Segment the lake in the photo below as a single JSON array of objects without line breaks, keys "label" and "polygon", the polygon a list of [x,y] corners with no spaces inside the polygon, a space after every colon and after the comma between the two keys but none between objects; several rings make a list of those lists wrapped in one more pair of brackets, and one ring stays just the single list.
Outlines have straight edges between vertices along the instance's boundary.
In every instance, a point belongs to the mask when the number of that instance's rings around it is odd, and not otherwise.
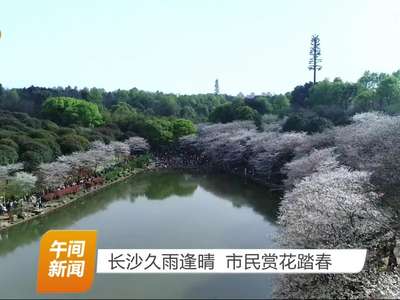
[{"label": "lake", "polygon": [[[171,171],[161,171],[141,174],[122,182],[112,185],[103,190],[79,200],[66,207],[30,222],[16,226],[0,234],[0,298],[46,298],[35,293],[37,261],[40,237],[49,229],[96,229],[98,237],[97,248],[274,248],[274,238],[277,228],[275,224],[279,199],[278,195],[259,185],[228,175],[194,174]],[[88,298],[265,298],[270,296],[273,286],[274,275],[264,274],[96,274],[92,290],[85,294],[70,295],[69,297]]]}]

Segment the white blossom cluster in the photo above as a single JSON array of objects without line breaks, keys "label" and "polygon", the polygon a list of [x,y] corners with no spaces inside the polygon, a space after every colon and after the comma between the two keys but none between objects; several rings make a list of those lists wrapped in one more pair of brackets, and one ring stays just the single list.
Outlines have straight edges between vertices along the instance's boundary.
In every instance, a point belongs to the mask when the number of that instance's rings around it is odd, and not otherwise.
[{"label": "white blossom cluster", "polygon": [[365,269],[360,274],[346,275],[335,274],[327,275],[281,276],[276,294],[280,298],[400,298],[399,266],[392,267],[381,263],[389,257],[380,257],[382,248],[387,250],[391,240],[399,238],[399,223],[396,211],[385,206],[382,187],[400,185],[400,117],[383,115],[376,113],[364,113],[353,117],[353,122],[347,126],[337,127],[312,135],[300,133],[281,133],[276,130],[260,132],[249,122],[238,122],[200,126],[197,136],[189,136],[181,139],[181,145],[183,149],[201,156],[213,165],[228,171],[247,169],[251,176],[256,179],[262,178],[264,182],[270,183],[279,178],[283,182],[286,190],[281,203],[279,216],[280,232],[278,239],[282,247],[297,248],[366,248],[371,250]]},{"label": "white blossom cluster", "polygon": [[139,137],[131,137],[124,142],[128,145],[130,149],[130,153],[133,155],[138,154],[142,154],[147,152],[150,150],[150,146],[147,141],[143,138]]},{"label": "white blossom cluster", "polygon": [[93,172],[97,171],[98,172],[111,167],[117,164],[123,159],[131,154],[132,148],[136,149],[139,148],[145,150],[147,143],[143,138],[131,138],[124,142],[112,142],[108,144],[98,141],[92,143],[89,150],[84,152],[76,152],[66,156],[60,156],[55,162],[41,164],[36,172],[40,180],[41,186],[47,188],[55,188],[61,186],[70,178],[78,175],[81,170]]},{"label": "white blossom cluster", "polygon": [[37,181],[37,177],[29,173],[21,171],[24,168],[22,163],[17,164],[12,164],[4,166],[0,166],[0,188],[1,200],[6,200],[3,197],[4,193],[8,190],[16,191],[19,196],[23,196],[27,194],[33,190],[35,186]]},{"label": "white blossom cluster", "polygon": [[[288,178],[294,186],[292,190],[286,192],[281,203],[279,220],[280,228],[279,241],[282,246],[292,248],[363,248],[375,250],[381,245],[388,244],[388,237],[394,236],[390,224],[390,216],[381,210],[379,195],[372,191],[372,187],[369,182],[369,174],[364,171],[352,171],[347,168],[338,165],[333,149],[315,150],[307,157],[291,162],[286,166],[290,174]],[[330,275],[306,275],[296,276],[284,275],[280,278],[274,295],[279,298],[322,298],[326,299],[343,298],[392,298],[397,299],[400,294],[400,283],[398,269],[388,272],[377,269],[376,262],[383,257],[375,257],[377,252],[371,251],[372,257],[368,258],[365,268],[361,273],[349,275],[334,274]],[[317,158],[322,159],[318,163]]]},{"label": "white blossom cluster", "polygon": [[386,233],[386,227],[387,217],[381,213],[378,207],[378,195],[371,190],[368,173],[360,171],[351,171],[344,167],[336,167],[329,171],[325,170],[311,174],[296,184],[292,191],[286,192],[281,202],[279,222],[283,229],[280,239],[282,245],[292,247],[319,248],[332,248],[365,247],[370,248],[376,245],[377,237]]},{"label": "white blossom cluster", "polygon": [[27,194],[32,190],[34,189],[37,181],[37,177],[29,173],[25,172],[18,172],[10,179],[14,181],[15,181],[18,187],[21,194]]},{"label": "white blossom cluster", "polygon": [[185,150],[197,153],[213,165],[229,171],[243,172],[246,168],[247,172],[267,183],[274,180],[284,163],[294,155],[295,148],[303,143],[306,138],[306,134],[302,133],[280,133],[276,131],[258,132],[253,123],[240,121],[224,124],[203,125],[199,127],[197,136],[191,136],[185,137],[180,140],[181,147]]},{"label": "white blossom cluster", "polygon": [[0,180],[4,180],[4,179],[9,177],[10,173],[12,173],[16,171],[21,170],[23,169],[23,165],[22,163],[18,163],[16,164],[11,164],[3,166],[0,166]]},{"label": "white blossom cluster", "polygon": [[312,174],[317,172],[321,173],[325,173],[330,171],[338,167],[339,165],[337,158],[338,155],[334,153],[335,149],[333,148],[327,148],[319,150],[316,149],[312,150],[310,154],[289,162],[284,166],[283,170],[287,177],[285,180],[286,187],[291,188],[301,181],[304,178]]},{"label": "white blossom cluster", "polygon": [[379,271],[374,269],[355,274],[335,274],[325,275],[299,274],[295,276],[291,276],[283,275],[278,279],[275,296],[281,299],[400,299],[400,275],[398,271],[390,272]]},{"label": "white blossom cluster", "polygon": [[284,171],[287,175],[285,182],[287,189],[280,206],[279,222],[281,229],[279,240],[282,246],[294,248],[366,248],[372,251],[364,269],[360,274],[346,275],[335,274],[329,275],[308,275],[296,276],[284,275],[280,278],[275,295],[280,298],[392,298],[397,299],[400,295],[400,287],[399,266],[389,269],[387,264],[379,267],[379,262],[385,259],[377,249],[390,244],[390,239],[397,238],[399,231],[392,225],[398,223],[396,212],[382,205],[382,194],[375,192],[377,188],[370,183],[391,181],[398,184],[400,171],[398,159],[400,152],[394,145],[399,145],[400,118],[370,113],[354,116],[354,123],[319,134],[306,139],[305,144],[297,147],[295,159],[285,165]]},{"label": "white blossom cluster", "polygon": [[281,169],[287,161],[290,161],[295,154],[295,149],[305,141],[307,137],[305,133],[289,133],[267,132],[268,133],[263,133],[259,136],[253,138],[251,142],[252,146],[252,153],[249,164],[254,173],[258,176],[264,177],[266,181],[274,181],[274,177],[279,175],[281,173]]},{"label": "white blossom cluster", "polygon": [[385,187],[398,185],[400,178],[400,116],[391,116],[381,115],[377,113],[364,113],[353,117],[354,122],[348,126],[340,127],[335,129],[335,144],[340,154],[340,158],[343,163],[356,169],[368,171],[372,173],[372,182],[377,185]]}]

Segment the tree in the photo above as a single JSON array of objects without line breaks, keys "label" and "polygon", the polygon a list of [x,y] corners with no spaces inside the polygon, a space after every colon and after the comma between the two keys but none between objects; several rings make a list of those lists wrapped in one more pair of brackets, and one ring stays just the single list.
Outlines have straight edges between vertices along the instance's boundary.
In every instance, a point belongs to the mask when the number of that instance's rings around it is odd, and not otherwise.
[{"label": "tree", "polygon": [[18,199],[30,193],[35,187],[36,181],[37,181],[37,177],[29,173],[23,172],[18,172],[14,174],[10,173],[17,171],[22,167],[15,165],[10,165],[10,167],[4,168],[3,166],[3,171],[0,167],[0,194],[5,196],[5,201],[8,201],[14,198]]},{"label": "tree", "polygon": [[379,85],[388,75],[384,73],[378,73],[367,71],[358,79],[357,83],[361,89],[376,90],[376,89]]},{"label": "tree", "polygon": [[61,156],[54,162],[50,164],[44,164],[39,167],[39,172],[41,180],[45,182],[47,178],[51,177],[54,172],[62,173],[55,176],[55,179],[48,179],[56,185],[68,178],[79,176],[83,172],[84,174],[98,172],[116,165],[123,156],[129,155],[130,151],[128,143],[115,142],[107,145],[99,141],[95,141],[90,146],[90,150],[83,152],[75,152],[70,155]]},{"label": "tree", "polygon": [[3,86],[2,85],[1,83],[0,85],[0,104],[3,100],[5,95],[5,90]]},{"label": "tree", "polygon": [[18,144],[13,140],[9,138],[2,138],[4,139],[0,139],[0,146],[3,145],[9,146],[10,147],[14,149],[18,152],[19,148]]},{"label": "tree", "polygon": [[234,112],[234,116],[235,114],[234,120],[255,120],[258,114],[255,110],[248,106],[243,105],[235,107]]},{"label": "tree", "polygon": [[[353,168],[365,171],[370,172],[372,183],[378,188],[385,191],[388,194],[396,190],[400,180],[400,150],[398,146],[400,143],[400,137],[398,133],[400,130],[400,117],[396,116],[390,116],[374,113],[364,113],[356,115],[352,118],[353,123],[347,126],[335,128],[335,142],[341,158],[342,162]],[[400,214],[400,204],[399,206],[399,216]]]},{"label": "tree", "polygon": [[257,111],[259,114],[263,115],[269,113],[271,113],[273,109],[268,97],[266,96],[257,96],[253,98],[248,97],[244,100],[246,105]]},{"label": "tree", "polygon": [[232,103],[223,104],[223,105],[216,107],[214,111],[210,114],[209,119],[212,122],[220,122],[224,123],[231,122],[235,120],[255,120],[258,114],[256,110],[248,106],[241,100],[237,100]]},{"label": "tree", "polygon": [[289,98],[285,95],[275,95],[270,98],[270,102],[272,106],[272,111],[271,113],[281,116],[285,115],[288,111],[290,106],[290,102]]},{"label": "tree", "polygon": [[172,121],[172,129],[175,140],[183,136],[192,134],[196,132],[196,129],[194,125],[190,120],[181,119],[177,119]]},{"label": "tree", "polygon": [[227,103],[220,106],[216,107],[210,115],[209,118],[210,121],[215,123],[218,122],[226,123],[234,120],[234,115],[231,103]]},{"label": "tree", "polygon": [[317,150],[315,149],[309,154],[289,162],[284,166],[283,172],[286,173],[287,177],[284,182],[287,188],[290,189],[294,187],[299,183],[306,177],[318,172],[328,172],[334,169],[339,167],[339,163],[337,159],[338,155],[334,153],[335,148],[324,148],[326,149]]},{"label": "tree", "polygon": [[325,118],[321,117],[313,111],[305,110],[300,110],[294,112],[290,114],[282,126],[282,130],[288,132],[292,131],[299,132],[306,132],[310,134],[312,133],[321,132],[328,128],[333,127],[332,122]]},{"label": "tree", "polygon": [[370,250],[364,269],[361,273],[354,274],[316,275],[282,275],[274,295],[279,298],[286,298],[305,299],[322,297],[327,299],[342,298],[384,298],[400,296],[399,282],[400,283],[399,271],[383,272],[379,270],[381,258],[378,249],[389,242],[392,232],[388,225],[387,215],[383,213],[378,193],[373,193],[367,172],[352,171],[344,167],[340,167],[332,151],[314,151],[309,157],[290,163],[288,167],[292,175],[290,180],[295,187],[286,193],[281,203],[279,215],[279,223],[282,227],[279,236],[280,246],[294,248],[366,248]]},{"label": "tree", "polygon": [[116,141],[112,141],[109,146],[113,149],[115,155],[118,160],[121,161],[127,158],[130,154],[130,146],[126,143]]},{"label": "tree", "polygon": [[48,143],[46,144],[42,142],[37,139],[33,139],[31,140],[27,140],[27,141],[20,144],[20,153],[29,152],[31,151],[37,153],[41,158],[41,162],[48,162],[54,159],[56,155],[55,154],[51,148]]},{"label": "tree", "polygon": [[103,96],[105,92],[104,89],[98,89],[94,87],[90,89],[87,95],[87,98],[84,98],[88,101],[94,103],[98,105],[102,105]]},{"label": "tree", "polygon": [[313,82],[309,82],[302,85],[296,86],[292,92],[291,93],[291,102],[293,106],[294,109],[304,108],[308,106],[308,99],[310,91],[313,86]]},{"label": "tree", "polygon": [[6,165],[16,163],[18,159],[18,154],[16,150],[12,147],[8,145],[2,144],[0,146],[0,165]]},{"label": "tree", "polygon": [[339,78],[335,78],[333,81],[325,80],[319,82],[312,87],[309,94],[308,101],[310,108],[321,116],[330,120],[336,125],[343,124],[347,122],[351,107],[352,101],[357,93],[357,85],[349,82],[344,82]]},{"label": "tree", "polygon": [[156,114],[160,116],[173,116],[177,114],[178,108],[175,96],[171,95],[157,95],[158,97],[153,109]]},{"label": "tree", "polygon": [[377,108],[376,101],[377,103],[376,91],[372,89],[364,89],[360,91],[359,91],[355,97],[353,99],[352,103],[353,107],[352,107],[354,112],[358,113],[371,111]]},{"label": "tree", "polygon": [[101,125],[103,122],[103,118],[101,114],[97,105],[93,103],[88,102],[84,100],[72,98],[64,97],[49,97],[45,102],[42,109],[44,114],[51,119],[64,125],[76,124],[91,127]]},{"label": "tree", "polygon": [[85,137],[74,134],[68,134],[63,136],[59,139],[59,143],[61,148],[62,153],[66,154],[70,154],[70,153],[82,151],[87,150],[89,143],[89,142]]},{"label": "tree", "polygon": [[217,124],[205,126],[200,126],[196,137],[188,137],[181,140],[182,149],[190,153],[195,153],[204,159],[206,163],[229,172],[243,174],[245,169],[252,174],[254,178],[268,184],[280,183],[283,177],[281,170],[282,166],[294,156],[294,150],[300,145],[304,143],[306,135],[301,133],[257,132],[254,122],[244,121],[237,121],[225,124]]},{"label": "tree", "polygon": [[152,146],[159,147],[171,143],[174,139],[172,129],[172,125],[170,121],[162,119],[149,119],[145,121],[141,130],[141,134],[147,138]]},{"label": "tree", "polygon": [[11,173],[22,170],[23,168],[23,164],[21,163],[17,163],[15,164],[11,164],[3,166],[0,166],[0,180],[3,180],[11,174]]},{"label": "tree", "polygon": [[214,94],[217,95],[220,93],[219,85],[219,81],[217,78],[215,81],[214,90]]},{"label": "tree", "polygon": [[54,189],[63,185],[67,181],[71,174],[71,167],[69,164],[58,161],[54,161],[56,162],[40,164],[35,174],[37,174],[40,187],[44,189]]},{"label": "tree", "polygon": [[352,171],[342,167],[330,170],[331,166],[321,172],[313,173],[297,183],[294,189],[286,194],[281,204],[279,223],[283,226],[285,234],[280,239],[281,245],[292,247],[322,248],[353,247],[364,247],[375,246],[377,239],[382,233],[387,219],[380,211],[378,207],[378,195],[372,192],[369,182],[369,173]]},{"label": "tree", "polygon": [[132,106],[127,103],[123,102],[119,102],[119,103],[113,106],[112,105],[111,112],[112,110],[111,116],[111,120],[116,123],[122,128],[126,128],[131,121],[137,116],[137,112],[136,111]]},{"label": "tree", "polygon": [[21,161],[25,162],[24,163],[24,169],[31,172],[32,171],[36,169],[43,161],[44,163],[43,157],[40,153],[33,151],[25,151],[21,156]]},{"label": "tree", "polygon": [[24,196],[30,193],[35,187],[37,181],[37,177],[29,173],[25,172],[17,172],[13,178],[13,181],[15,185],[15,189],[13,194],[16,195]]},{"label": "tree", "polygon": [[310,57],[308,69],[313,71],[313,82],[315,85],[316,81],[316,72],[320,70],[321,70],[322,66],[321,65],[322,59],[320,58],[321,54],[320,45],[320,39],[318,35],[313,35],[311,39],[311,46],[309,54],[310,54]]},{"label": "tree", "polygon": [[3,105],[5,109],[12,110],[18,110],[17,108],[20,103],[21,100],[19,95],[16,89],[12,89],[5,92],[5,96],[4,103]]},{"label": "tree", "polygon": [[140,137],[131,137],[126,141],[125,142],[129,145],[130,149],[130,153],[133,155],[139,154],[143,154],[149,151],[150,149],[150,147],[146,140]]},{"label": "tree", "polygon": [[379,85],[376,91],[376,95],[378,100],[378,109],[382,111],[386,111],[394,113],[400,111],[400,79],[394,76],[389,76],[382,80]]}]

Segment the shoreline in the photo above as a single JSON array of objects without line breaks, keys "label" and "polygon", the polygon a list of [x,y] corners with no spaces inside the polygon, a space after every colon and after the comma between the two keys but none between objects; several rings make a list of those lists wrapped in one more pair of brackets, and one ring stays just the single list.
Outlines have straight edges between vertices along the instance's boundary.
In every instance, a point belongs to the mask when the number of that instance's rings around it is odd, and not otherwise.
[{"label": "shoreline", "polygon": [[[103,190],[116,183],[124,181],[136,175],[146,172],[158,170],[184,170],[194,172],[206,173],[212,171],[213,167],[207,164],[202,164],[195,160],[193,160],[187,157],[183,158],[182,155],[174,156],[168,155],[165,157],[161,157],[156,155],[151,163],[144,168],[138,168],[128,175],[86,191],[71,198],[67,196],[56,200],[52,200],[46,203],[44,208],[39,212],[30,211],[28,217],[24,218],[17,217],[17,221],[11,223],[9,219],[0,219],[0,233],[4,232],[13,227],[47,215],[52,212],[65,207],[87,196]],[[269,189],[281,191],[280,188],[270,186],[264,182],[250,175],[244,176],[242,174],[235,172],[228,172],[225,170],[219,170],[215,170],[222,173],[228,174],[252,181]]]},{"label": "shoreline", "polygon": [[244,180],[248,180],[260,185],[261,185],[270,190],[280,192],[284,191],[285,188],[283,184],[277,184],[270,182],[242,169],[233,170],[217,167],[202,159],[200,159],[195,155],[186,155],[181,153],[179,154],[175,153],[171,154],[155,156],[154,162],[156,165],[156,169],[162,170],[166,169],[173,170],[188,170],[192,172],[200,173],[219,172],[217,173],[229,174],[233,176],[241,178]]},{"label": "shoreline", "polygon": [[18,220],[14,222],[10,222],[9,220],[3,221],[5,220],[0,220],[0,232],[4,232],[13,227],[30,221],[47,215],[52,212],[65,207],[89,195],[93,194],[106,188],[116,183],[124,181],[134,176],[142,173],[147,171],[151,171],[157,169],[150,165],[144,168],[140,169],[139,168],[127,176],[122,177],[110,182],[108,182],[98,187],[84,192],[80,194],[75,197],[69,198],[67,197],[55,200],[49,201],[47,207],[44,207],[43,211],[40,212],[22,219],[18,217]]},{"label": "shoreline", "polygon": [[197,170],[201,172],[206,170],[198,165],[192,165],[191,167],[185,166],[180,163],[176,164],[176,162],[172,163],[169,161],[156,156],[152,162],[144,168],[137,168],[132,173],[127,176],[122,177],[110,182],[108,182],[102,185],[80,193],[70,199],[68,196],[54,200],[45,203],[45,207],[40,212],[36,209],[36,213],[33,211],[25,211],[30,215],[25,218],[18,217],[18,214],[12,214],[17,216],[17,221],[11,221],[8,219],[0,219],[0,233],[4,232],[11,228],[21,224],[26,223],[47,215],[52,212],[65,207],[87,196],[103,190],[116,183],[124,181],[136,175],[147,172],[158,170],[164,170],[168,169],[173,170],[190,170],[192,171]]}]

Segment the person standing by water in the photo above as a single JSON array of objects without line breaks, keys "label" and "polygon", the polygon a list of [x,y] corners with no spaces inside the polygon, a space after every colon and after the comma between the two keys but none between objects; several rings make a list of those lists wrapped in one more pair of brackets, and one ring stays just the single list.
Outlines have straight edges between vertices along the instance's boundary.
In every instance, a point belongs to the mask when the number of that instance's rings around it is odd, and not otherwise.
[{"label": "person standing by water", "polygon": [[37,200],[37,205],[39,209],[43,208],[42,198],[40,195]]},{"label": "person standing by water", "polygon": [[0,203],[0,214],[3,214],[7,212],[6,206],[2,203]]}]

